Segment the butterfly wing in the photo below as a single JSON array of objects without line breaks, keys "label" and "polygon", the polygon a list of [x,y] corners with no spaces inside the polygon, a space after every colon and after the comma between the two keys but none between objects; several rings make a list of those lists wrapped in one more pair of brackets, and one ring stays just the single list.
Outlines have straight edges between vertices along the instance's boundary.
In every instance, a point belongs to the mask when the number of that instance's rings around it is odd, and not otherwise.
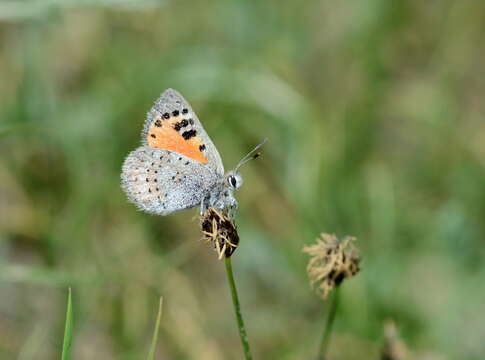
[{"label": "butterfly wing", "polygon": [[185,156],[208,167],[214,172],[222,177],[224,174],[224,168],[220,155],[188,102],[176,91],[172,89],[168,89],[164,91],[148,113],[142,133],[142,144],[149,147],[168,150]]},{"label": "butterfly wing", "polygon": [[184,155],[167,150],[142,146],[129,154],[123,165],[121,178],[122,186],[130,201],[136,205],[140,210],[159,215],[166,215],[176,211],[193,207],[199,205],[207,193],[207,189],[212,187],[218,180],[216,173],[205,164]]},{"label": "butterfly wing", "polygon": [[130,153],[123,164],[122,175],[122,186],[131,202],[135,204],[142,210],[153,214],[166,215],[172,212],[193,207],[199,205],[208,192],[216,183],[222,179],[224,172],[222,161],[218,152],[188,102],[175,90],[167,89],[154,104],[147,116],[142,133],[142,146]]}]

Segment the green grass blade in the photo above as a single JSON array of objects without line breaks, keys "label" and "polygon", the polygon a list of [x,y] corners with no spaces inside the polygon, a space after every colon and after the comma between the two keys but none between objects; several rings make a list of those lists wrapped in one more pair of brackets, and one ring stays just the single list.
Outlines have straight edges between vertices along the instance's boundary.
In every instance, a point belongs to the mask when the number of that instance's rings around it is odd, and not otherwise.
[{"label": "green grass blade", "polygon": [[162,317],[163,300],[163,296],[160,297],[160,302],[158,306],[158,311],[157,320],[155,324],[155,328],[153,331],[152,343],[150,346],[150,351],[148,354],[147,360],[155,360],[155,350],[157,346],[158,334],[158,333],[160,329],[160,321]]},{"label": "green grass blade", "polygon": [[148,360],[154,360],[155,358],[155,354],[158,337],[162,313],[163,303],[163,297],[160,297],[159,308],[154,331],[151,344],[149,353],[147,359]]},{"label": "green grass blade", "polygon": [[73,323],[72,304],[71,292],[71,288],[69,288],[66,315],[65,328],[63,344],[62,355],[62,360],[69,360],[71,357],[72,334]]}]

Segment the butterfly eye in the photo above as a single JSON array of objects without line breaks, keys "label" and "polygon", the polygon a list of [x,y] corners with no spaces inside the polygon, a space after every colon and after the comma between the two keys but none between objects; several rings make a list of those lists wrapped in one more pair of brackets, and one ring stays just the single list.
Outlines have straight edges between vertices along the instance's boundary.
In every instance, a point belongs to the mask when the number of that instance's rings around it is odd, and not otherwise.
[{"label": "butterfly eye", "polygon": [[237,182],[236,178],[234,176],[230,176],[229,179],[229,181],[232,186],[232,187],[236,188]]}]

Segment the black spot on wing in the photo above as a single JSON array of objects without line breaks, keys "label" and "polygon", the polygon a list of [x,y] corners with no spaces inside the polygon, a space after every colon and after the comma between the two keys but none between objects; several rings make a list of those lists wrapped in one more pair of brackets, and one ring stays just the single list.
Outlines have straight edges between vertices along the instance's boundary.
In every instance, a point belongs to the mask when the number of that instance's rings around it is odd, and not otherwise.
[{"label": "black spot on wing", "polygon": [[197,133],[196,130],[192,129],[193,130],[189,130],[182,133],[182,135],[185,140],[189,140],[190,138],[195,137]]},{"label": "black spot on wing", "polygon": [[173,127],[176,131],[180,131],[182,127],[183,128],[187,127],[189,124],[188,120],[187,119],[183,119],[183,120],[174,124]]}]

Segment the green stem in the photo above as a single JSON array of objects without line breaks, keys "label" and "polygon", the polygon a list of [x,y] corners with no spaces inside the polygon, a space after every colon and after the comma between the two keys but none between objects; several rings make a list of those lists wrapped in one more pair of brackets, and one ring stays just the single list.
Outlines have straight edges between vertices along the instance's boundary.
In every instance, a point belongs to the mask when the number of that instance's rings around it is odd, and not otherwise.
[{"label": "green stem", "polygon": [[231,257],[225,257],[225,265],[227,277],[230,287],[235,313],[238,325],[239,332],[246,360],[252,360],[252,357],[245,327],[241,312],[239,300],[235,283],[232,268]]},{"label": "green stem", "polygon": [[318,355],[317,360],[324,360],[326,356],[326,352],[327,352],[333,325],[338,306],[339,300],[339,288],[337,287],[329,303],[328,308],[325,325],[321,341]]}]

